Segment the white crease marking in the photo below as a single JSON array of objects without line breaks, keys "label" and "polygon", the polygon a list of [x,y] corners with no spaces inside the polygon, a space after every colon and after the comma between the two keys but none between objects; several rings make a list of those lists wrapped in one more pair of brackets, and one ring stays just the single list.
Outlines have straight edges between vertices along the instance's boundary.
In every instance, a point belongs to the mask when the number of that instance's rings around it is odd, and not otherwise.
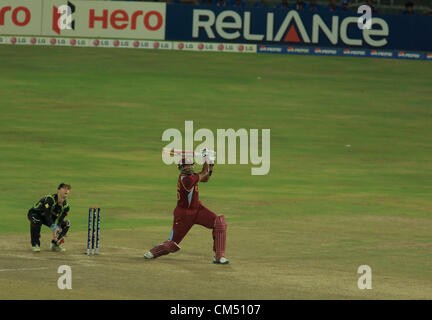
[{"label": "white crease marking", "polygon": [[11,271],[23,271],[40,270],[45,270],[49,268],[47,267],[39,267],[37,268],[24,268],[8,269],[0,269],[0,272]]}]

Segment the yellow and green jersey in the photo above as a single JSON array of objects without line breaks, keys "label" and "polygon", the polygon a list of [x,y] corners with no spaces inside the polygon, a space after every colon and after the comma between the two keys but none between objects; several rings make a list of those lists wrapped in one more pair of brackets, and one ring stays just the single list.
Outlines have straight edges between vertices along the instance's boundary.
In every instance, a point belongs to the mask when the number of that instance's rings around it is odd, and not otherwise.
[{"label": "yellow and green jersey", "polygon": [[63,222],[64,219],[67,215],[70,210],[70,206],[65,199],[63,205],[58,204],[58,194],[51,194],[45,196],[36,203],[29,211],[36,213],[43,217],[45,221],[46,220],[51,221],[51,225],[55,223],[59,225]]}]

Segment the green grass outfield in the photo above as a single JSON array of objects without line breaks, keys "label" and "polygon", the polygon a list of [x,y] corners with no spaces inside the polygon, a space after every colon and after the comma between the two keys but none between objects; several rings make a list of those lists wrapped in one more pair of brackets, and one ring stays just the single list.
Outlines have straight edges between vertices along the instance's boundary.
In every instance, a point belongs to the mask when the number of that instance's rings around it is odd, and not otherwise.
[{"label": "green grass outfield", "polygon": [[[432,62],[335,57],[205,53],[120,49],[5,46],[0,46],[0,205],[0,268],[12,270],[0,273],[0,287],[8,287],[8,298],[32,299],[31,291],[38,292],[39,298],[238,299],[432,299]],[[200,186],[200,198],[204,205],[228,219],[227,257],[233,262],[228,266],[211,265],[211,232],[197,225],[185,239],[178,253],[150,262],[140,258],[147,248],[168,238],[176,199],[177,168],[161,163],[161,150],[167,143],[161,140],[162,132],[170,127],[184,131],[184,120],[194,120],[194,128],[225,129],[271,129],[271,170],[267,176],[251,176],[251,165],[216,165],[211,182]],[[103,207],[101,255],[88,263],[97,263],[99,257],[108,269],[105,277],[93,282],[85,281],[86,264],[77,265],[74,288],[70,293],[56,289],[56,265],[64,261],[55,254],[36,257],[30,250],[26,211],[43,195],[52,192],[63,181],[71,184],[71,233],[66,242],[65,260],[74,267],[74,260],[84,260],[74,255],[85,249],[88,207],[95,204]],[[47,266],[53,270],[50,280],[27,279],[18,268]],[[373,290],[359,290],[357,268],[365,264],[372,267]],[[154,292],[140,290],[150,278],[162,282]],[[98,288],[111,278],[118,288],[115,294]],[[45,227],[42,240],[48,242],[50,232]],[[163,271],[178,285],[172,288]],[[125,271],[121,279],[115,273],[117,268]],[[110,270],[110,259],[117,259]],[[137,258],[128,263],[129,255]]]}]

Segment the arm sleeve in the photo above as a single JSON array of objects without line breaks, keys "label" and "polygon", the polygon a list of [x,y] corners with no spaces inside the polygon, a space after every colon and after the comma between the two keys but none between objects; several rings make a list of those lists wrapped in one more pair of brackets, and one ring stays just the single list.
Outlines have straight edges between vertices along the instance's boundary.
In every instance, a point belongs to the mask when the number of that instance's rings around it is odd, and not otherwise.
[{"label": "arm sleeve", "polygon": [[60,225],[63,223],[64,219],[68,214],[70,210],[70,206],[68,203],[67,205],[64,209],[62,214],[61,215],[58,219],[57,224],[57,225],[61,226]]},{"label": "arm sleeve", "polygon": [[199,181],[199,175],[195,173],[195,174],[190,175],[185,177],[181,180],[182,182],[183,187],[189,192]]}]

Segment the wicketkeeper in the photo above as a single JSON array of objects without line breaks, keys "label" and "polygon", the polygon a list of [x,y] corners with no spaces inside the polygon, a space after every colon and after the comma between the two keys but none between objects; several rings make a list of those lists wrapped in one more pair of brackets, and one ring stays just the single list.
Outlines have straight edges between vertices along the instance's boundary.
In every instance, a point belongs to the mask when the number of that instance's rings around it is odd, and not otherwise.
[{"label": "wicketkeeper", "polygon": [[70,220],[64,220],[70,210],[70,206],[66,200],[70,192],[71,186],[62,182],[58,187],[57,193],[48,195],[39,200],[28,212],[28,218],[30,222],[30,230],[32,250],[34,252],[40,252],[40,233],[42,224],[48,226],[52,229],[53,235],[50,245],[50,249],[53,251],[62,252],[66,251],[62,245],[64,242],[64,238],[70,227]]},{"label": "wicketkeeper", "polygon": [[143,255],[147,259],[153,259],[180,250],[179,244],[194,224],[201,225],[212,230],[214,243],[213,247],[214,255],[213,263],[220,264],[228,264],[229,260],[225,258],[226,235],[227,226],[224,215],[217,215],[202,205],[199,199],[198,182],[208,182],[213,171],[214,164],[209,164],[207,158],[200,173],[194,173],[193,160],[186,158],[182,158],[177,166],[181,172],[178,179],[177,186],[177,206],[174,210],[174,219],[171,234],[168,240],[156,246]]}]

